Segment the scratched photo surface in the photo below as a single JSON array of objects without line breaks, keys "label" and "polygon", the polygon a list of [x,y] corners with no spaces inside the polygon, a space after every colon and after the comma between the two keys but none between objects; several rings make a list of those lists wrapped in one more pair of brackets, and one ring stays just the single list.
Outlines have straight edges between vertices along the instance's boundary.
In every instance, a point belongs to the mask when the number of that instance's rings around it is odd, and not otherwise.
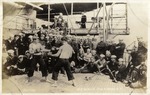
[{"label": "scratched photo surface", "polygon": [[2,93],[5,94],[12,93],[10,94],[19,93],[126,93],[129,95],[136,93],[145,94],[147,93],[147,74],[148,28],[148,2],[99,2],[53,2],[34,2],[2,2],[3,14],[2,57]]}]

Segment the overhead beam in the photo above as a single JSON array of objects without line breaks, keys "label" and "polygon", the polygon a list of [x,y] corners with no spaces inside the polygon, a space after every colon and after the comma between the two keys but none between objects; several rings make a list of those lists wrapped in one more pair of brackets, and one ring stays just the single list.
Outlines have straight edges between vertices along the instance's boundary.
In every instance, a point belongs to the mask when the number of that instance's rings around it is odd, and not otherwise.
[{"label": "overhead beam", "polygon": [[25,2],[26,4],[32,6],[34,8],[41,10],[42,10],[44,9],[34,4],[27,2]]},{"label": "overhead beam", "polygon": [[[106,26],[105,21],[105,19],[103,19],[103,40],[105,43],[106,39],[106,29],[105,24]],[[104,1],[103,6],[103,18],[105,18],[105,5],[106,5]]]},{"label": "overhead beam", "polygon": [[[48,4],[48,22],[50,22],[50,4]],[[50,30],[50,26],[48,26],[48,30]]]}]

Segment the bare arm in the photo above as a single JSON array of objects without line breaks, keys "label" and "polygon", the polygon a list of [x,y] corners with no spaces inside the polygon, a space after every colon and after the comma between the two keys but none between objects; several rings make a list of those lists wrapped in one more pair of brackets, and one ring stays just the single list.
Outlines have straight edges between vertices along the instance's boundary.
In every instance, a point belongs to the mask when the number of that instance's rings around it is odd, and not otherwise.
[{"label": "bare arm", "polygon": [[51,56],[58,57],[62,51],[62,47],[60,47],[59,51],[55,54],[51,54]]},{"label": "bare arm", "polygon": [[29,45],[29,50],[30,54],[34,54],[34,51],[32,47],[32,44]]}]

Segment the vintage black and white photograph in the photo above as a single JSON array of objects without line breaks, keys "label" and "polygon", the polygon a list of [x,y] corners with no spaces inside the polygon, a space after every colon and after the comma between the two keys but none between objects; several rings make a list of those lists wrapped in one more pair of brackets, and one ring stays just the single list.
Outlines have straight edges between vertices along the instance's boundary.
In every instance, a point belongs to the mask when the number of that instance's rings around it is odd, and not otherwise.
[{"label": "vintage black and white photograph", "polygon": [[134,95],[137,93],[147,95],[148,86],[147,83],[148,38],[148,10],[149,6],[147,2],[132,2],[128,1],[120,2],[113,1],[111,2],[103,1],[87,2],[79,0],[72,2],[68,0],[68,1],[55,2],[54,0],[48,0],[41,2],[36,2],[39,0],[33,2],[19,1],[21,2],[16,1],[12,2],[6,1],[2,2],[3,15],[2,38],[2,94],[6,94],[10,93],[15,95],[15,93],[23,95],[22,93],[94,93],[127,93],[127,95]]}]

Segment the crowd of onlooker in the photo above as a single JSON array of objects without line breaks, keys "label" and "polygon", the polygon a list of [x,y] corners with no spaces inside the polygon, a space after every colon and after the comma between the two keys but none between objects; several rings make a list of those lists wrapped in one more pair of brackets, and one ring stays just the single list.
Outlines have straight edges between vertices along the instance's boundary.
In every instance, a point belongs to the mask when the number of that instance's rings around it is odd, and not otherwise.
[{"label": "crowd of onlooker", "polygon": [[[40,29],[39,30],[38,32],[32,33],[26,33],[22,32],[18,34],[11,36],[3,41],[3,52],[7,51],[8,56],[5,61],[3,59],[3,79],[5,75],[10,76],[15,75],[26,74],[29,76],[33,76],[34,71],[38,71],[38,70],[42,71],[42,74],[46,74],[47,77],[47,72],[51,73],[53,71],[53,67],[54,67],[58,60],[58,57],[53,57],[49,55],[49,51],[53,54],[57,53],[57,52],[62,44],[61,40],[62,36],[66,36],[67,37],[67,41],[72,47],[74,51],[73,55],[70,59],[70,64],[72,72],[77,73],[85,73],[104,74],[109,75],[113,82],[117,82],[120,81],[132,87],[142,87],[146,86],[147,72],[146,60],[147,50],[142,39],[143,38],[137,38],[138,43],[138,47],[134,47],[133,49],[129,50],[126,48],[126,44],[124,43],[123,39],[119,39],[119,42],[116,42],[112,39],[108,39],[110,40],[103,41],[103,38],[100,38],[100,42],[95,38],[90,39],[88,35],[86,39],[80,38],[75,37],[77,36],[72,36],[67,34],[66,29],[60,28],[54,27],[56,28],[53,28],[49,31],[44,31]],[[41,50],[33,51],[37,54],[41,54],[42,57],[36,58],[36,61],[33,57],[30,49],[31,45],[31,43],[36,43],[35,46],[33,44],[32,47],[35,50],[38,46]],[[124,60],[124,51],[127,51],[130,56],[129,56],[128,60]],[[38,64],[33,68],[33,63],[37,62],[39,61],[43,61],[38,63],[43,63],[47,64],[43,66],[43,64],[38,65]],[[65,74],[64,68],[62,68],[60,72],[64,74]],[[56,23],[59,25],[54,25],[59,27],[63,26],[59,23]],[[62,19],[63,18],[59,18],[61,23]]]},{"label": "crowd of onlooker", "polygon": [[[80,38],[76,38],[75,36],[66,35],[68,39],[68,43],[73,47],[74,53],[72,57],[70,59],[70,63],[72,71],[72,72],[77,73],[84,73],[89,72],[87,73],[104,74],[109,75],[111,79],[115,82],[119,81],[124,82],[130,85],[134,86],[135,83],[138,83],[138,86],[145,86],[146,82],[146,70],[147,68],[145,64],[147,50],[148,49],[144,47],[144,43],[140,40],[143,38],[138,38],[138,47],[134,47],[131,51],[126,49],[126,44],[123,41],[123,39],[119,39],[119,43],[117,43],[112,40],[107,40],[105,43],[102,38],[99,42],[98,42],[96,38],[92,38],[92,39],[88,38],[84,39]],[[31,67],[32,61],[32,56],[30,53],[29,49],[29,45],[35,41],[33,40],[35,40],[43,46],[41,51],[42,53],[42,57],[46,64],[47,72],[51,73],[52,72],[56,62],[58,58],[49,56],[48,53],[51,52],[54,54],[58,51],[60,46],[62,45],[61,40],[62,35],[55,35],[51,32],[49,35],[46,31],[44,32],[43,33],[40,29],[39,32],[30,34],[21,33],[17,35],[12,36],[5,40],[4,39],[3,49],[6,49],[8,56],[4,64],[3,65],[3,72],[7,75],[9,76],[23,74],[27,74]],[[123,57],[125,49],[130,55],[130,57],[127,62]],[[37,70],[37,71],[41,69],[39,65],[37,65],[35,70]],[[62,67],[61,73],[65,74],[65,73]]]}]

